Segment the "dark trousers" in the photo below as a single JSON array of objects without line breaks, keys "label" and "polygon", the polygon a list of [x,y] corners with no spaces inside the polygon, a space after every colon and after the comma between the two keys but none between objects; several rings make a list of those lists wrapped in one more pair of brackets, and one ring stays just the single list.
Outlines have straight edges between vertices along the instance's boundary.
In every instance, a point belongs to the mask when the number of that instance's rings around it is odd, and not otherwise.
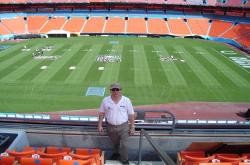
[{"label": "dark trousers", "polygon": [[121,157],[121,160],[128,160],[128,143],[129,131],[129,127],[128,122],[127,122],[120,125],[114,125],[108,124],[107,131],[109,137],[113,144],[113,152],[115,153],[119,153]]}]

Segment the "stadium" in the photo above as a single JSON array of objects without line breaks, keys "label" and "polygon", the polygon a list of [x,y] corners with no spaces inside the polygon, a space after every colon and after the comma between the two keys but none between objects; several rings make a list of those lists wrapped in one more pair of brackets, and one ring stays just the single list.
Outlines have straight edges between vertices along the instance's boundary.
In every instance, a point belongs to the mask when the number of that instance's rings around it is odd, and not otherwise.
[{"label": "stadium", "polygon": [[0,142],[0,165],[120,165],[121,161],[112,159],[112,145],[107,135],[100,135],[97,130],[99,106],[104,97],[110,95],[109,85],[117,81],[122,85],[122,94],[131,98],[136,114],[135,135],[129,137],[129,164],[154,165],[250,165],[250,4],[250,0],[0,0]]}]

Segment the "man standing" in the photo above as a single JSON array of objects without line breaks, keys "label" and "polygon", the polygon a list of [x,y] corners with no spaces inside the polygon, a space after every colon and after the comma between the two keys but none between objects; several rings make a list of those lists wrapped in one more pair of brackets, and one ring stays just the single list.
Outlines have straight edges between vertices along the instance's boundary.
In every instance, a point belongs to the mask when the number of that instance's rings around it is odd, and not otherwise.
[{"label": "man standing", "polygon": [[[107,133],[113,144],[113,153],[112,157],[117,159],[120,155],[120,159],[123,164],[129,164],[128,157],[128,139],[129,135],[133,135],[135,131],[134,120],[134,110],[131,102],[130,99],[122,95],[121,92],[122,89],[119,83],[115,83],[110,86],[110,89],[111,95],[104,98],[101,104],[99,111],[99,115],[98,130],[100,134],[104,133],[104,129],[103,128],[102,123],[104,116],[105,116],[107,123]],[[128,120],[130,122],[130,126],[128,122]]]}]

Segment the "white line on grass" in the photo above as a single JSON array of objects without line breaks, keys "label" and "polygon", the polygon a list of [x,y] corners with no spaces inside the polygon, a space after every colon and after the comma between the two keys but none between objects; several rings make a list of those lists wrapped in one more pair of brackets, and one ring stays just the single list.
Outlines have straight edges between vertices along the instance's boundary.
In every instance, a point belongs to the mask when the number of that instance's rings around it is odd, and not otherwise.
[{"label": "white line on grass", "polygon": [[250,73],[249,71],[244,68],[240,65],[236,63],[229,58],[227,57],[222,53],[213,48],[211,48],[212,50],[220,54],[226,59],[230,61],[236,65],[241,67],[239,68],[241,68],[247,72]]}]

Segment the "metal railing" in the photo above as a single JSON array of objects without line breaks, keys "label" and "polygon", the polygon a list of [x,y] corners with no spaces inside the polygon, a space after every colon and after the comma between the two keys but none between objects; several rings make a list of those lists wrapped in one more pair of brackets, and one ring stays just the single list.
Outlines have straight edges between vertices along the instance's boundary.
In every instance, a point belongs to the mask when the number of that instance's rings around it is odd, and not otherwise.
[{"label": "metal railing", "polygon": [[143,129],[141,129],[140,133],[139,146],[138,161],[138,165],[142,164],[141,163],[142,148],[143,146],[141,145],[143,145],[142,141],[143,139],[143,135],[145,136],[148,141],[154,149],[155,150],[157,154],[163,162],[167,165],[176,165],[176,164],[169,156],[169,155],[162,150],[161,150],[159,145],[153,141],[153,140],[147,132]]}]

